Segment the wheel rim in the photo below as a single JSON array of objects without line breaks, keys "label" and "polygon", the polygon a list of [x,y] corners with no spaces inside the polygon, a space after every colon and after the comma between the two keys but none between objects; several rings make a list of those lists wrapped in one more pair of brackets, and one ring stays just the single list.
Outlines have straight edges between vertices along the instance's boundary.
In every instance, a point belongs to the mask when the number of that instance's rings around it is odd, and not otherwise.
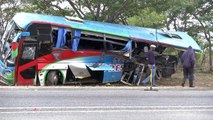
[{"label": "wheel rim", "polygon": [[58,85],[58,84],[60,80],[60,73],[57,71],[49,71],[47,75],[46,82],[45,80],[46,86],[53,86]]}]

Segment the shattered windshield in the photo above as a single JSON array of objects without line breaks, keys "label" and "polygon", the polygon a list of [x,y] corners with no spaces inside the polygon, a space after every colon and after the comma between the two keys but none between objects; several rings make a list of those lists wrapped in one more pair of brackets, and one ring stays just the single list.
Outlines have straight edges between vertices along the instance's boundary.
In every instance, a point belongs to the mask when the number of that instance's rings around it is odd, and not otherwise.
[{"label": "shattered windshield", "polygon": [[4,62],[6,59],[10,59],[11,57],[11,44],[13,39],[17,34],[16,30],[15,29],[15,25],[13,21],[10,21],[8,24],[3,36],[2,37],[2,38],[0,42],[0,51],[1,55],[0,57]]},{"label": "shattered windshield", "polygon": [[9,36],[11,32],[13,27],[14,27],[14,22],[12,21],[11,20],[8,24],[4,33],[1,40],[1,45],[0,43],[1,47],[0,45],[1,48],[3,44],[4,45],[6,41],[7,41]]}]

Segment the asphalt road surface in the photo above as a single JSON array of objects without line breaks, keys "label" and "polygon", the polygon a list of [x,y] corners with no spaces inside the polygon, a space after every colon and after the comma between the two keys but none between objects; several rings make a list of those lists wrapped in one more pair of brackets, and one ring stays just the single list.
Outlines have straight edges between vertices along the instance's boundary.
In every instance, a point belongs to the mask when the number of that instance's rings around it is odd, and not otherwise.
[{"label": "asphalt road surface", "polygon": [[180,88],[176,89],[161,89],[157,91],[144,91],[144,87],[0,87],[0,120],[213,120],[213,90],[209,90],[183,89]]}]

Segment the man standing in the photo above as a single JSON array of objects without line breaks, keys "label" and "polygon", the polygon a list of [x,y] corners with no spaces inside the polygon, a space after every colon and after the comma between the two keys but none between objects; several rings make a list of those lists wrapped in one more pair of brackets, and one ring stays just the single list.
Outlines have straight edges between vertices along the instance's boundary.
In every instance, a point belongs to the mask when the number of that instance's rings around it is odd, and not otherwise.
[{"label": "man standing", "polygon": [[183,66],[183,77],[184,75],[183,81],[181,85],[184,87],[186,79],[189,79],[189,87],[195,87],[193,86],[194,74],[194,70],[195,60],[195,56],[194,51],[190,45],[187,50],[182,54],[181,58],[181,62]]},{"label": "man standing", "polygon": [[[150,70],[151,72],[152,70],[152,86],[156,86],[155,81],[155,76],[156,72],[155,61],[154,51],[156,47],[155,45],[150,45],[150,49],[147,54],[148,66]],[[149,82],[150,80],[150,74],[146,79],[141,82],[144,84],[145,84]]]}]

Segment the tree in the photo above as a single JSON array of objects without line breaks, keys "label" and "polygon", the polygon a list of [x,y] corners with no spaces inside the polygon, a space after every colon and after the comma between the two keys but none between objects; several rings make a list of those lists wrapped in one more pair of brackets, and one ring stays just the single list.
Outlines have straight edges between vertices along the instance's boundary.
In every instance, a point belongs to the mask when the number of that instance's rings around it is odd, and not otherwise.
[{"label": "tree", "polygon": [[138,14],[132,17],[129,17],[127,20],[129,25],[141,26],[145,27],[160,28],[164,27],[165,21],[167,16],[163,13],[156,13],[158,12],[150,8],[143,8],[145,9],[140,9],[142,10],[138,11]]},{"label": "tree", "polygon": [[26,0],[22,0],[23,6],[20,8],[22,12],[29,12],[42,14],[57,15],[62,16],[69,15],[73,16],[74,15],[74,11],[67,7],[64,7],[64,5],[62,1],[65,1],[63,0],[30,0],[32,1]]},{"label": "tree", "polygon": [[[0,26],[3,31],[4,31],[9,21],[18,9],[21,4],[20,5],[20,1],[16,0],[1,0],[0,3]],[[3,34],[2,32],[1,34]]]},{"label": "tree", "polygon": [[213,63],[212,58],[212,51],[213,45],[212,41],[213,43],[212,37],[213,39],[213,21],[212,23],[213,17],[213,1],[209,0],[205,0],[203,1],[199,1],[196,8],[195,12],[192,13],[193,17],[197,20],[199,24],[197,25],[198,31],[199,29],[198,33],[203,33],[204,35],[204,37],[207,41],[208,42],[209,58],[210,71],[212,71],[213,70],[212,61]]},{"label": "tree", "polygon": [[126,22],[126,18],[132,16],[135,11],[138,5],[138,0],[115,0],[117,1],[112,0],[108,0],[104,1],[100,0],[34,0],[30,1],[24,0],[29,5],[25,5],[24,9],[22,9],[29,12],[46,13],[56,15],[64,15],[76,16],[83,19],[87,19],[99,21],[114,22],[121,22],[125,24]]},{"label": "tree", "polygon": [[[170,29],[174,29],[177,31],[184,31],[196,39],[199,44],[201,42],[196,38],[202,38],[207,41],[208,45],[209,57],[209,62],[211,72],[212,70],[212,46],[213,25],[212,21],[213,17],[213,1],[211,0],[185,0],[177,1],[179,0],[167,1],[163,3],[165,4],[160,4],[165,0],[158,0],[158,5],[153,8],[158,9],[162,12],[163,11],[167,12],[167,16],[166,25],[168,30]],[[206,45],[204,45],[205,49]]]}]

